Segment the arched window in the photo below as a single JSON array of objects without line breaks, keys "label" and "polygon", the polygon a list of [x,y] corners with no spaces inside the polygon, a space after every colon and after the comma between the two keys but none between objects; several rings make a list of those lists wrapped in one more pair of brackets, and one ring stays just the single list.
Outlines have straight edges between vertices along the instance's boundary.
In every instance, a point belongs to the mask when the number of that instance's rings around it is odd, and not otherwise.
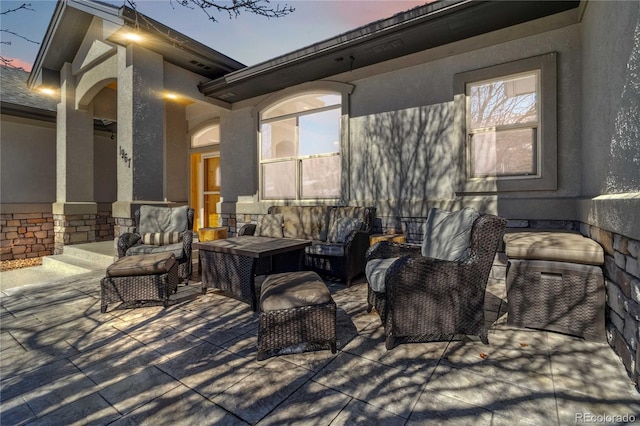
[{"label": "arched window", "polygon": [[341,134],[342,94],[328,91],[315,91],[289,97],[264,109],[260,115],[260,170],[261,198],[272,200],[317,199],[334,199],[340,197],[341,177]]}]

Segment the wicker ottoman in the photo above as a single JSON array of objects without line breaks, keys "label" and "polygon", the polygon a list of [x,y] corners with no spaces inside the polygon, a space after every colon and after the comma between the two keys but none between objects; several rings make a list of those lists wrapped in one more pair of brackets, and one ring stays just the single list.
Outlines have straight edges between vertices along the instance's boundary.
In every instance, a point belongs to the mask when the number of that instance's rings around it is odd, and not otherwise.
[{"label": "wicker ottoman", "polygon": [[605,337],[605,293],[603,273],[601,266],[604,262],[604,255],[601,245],[576,233],[557,231],[539,231],[509,233],[505,235],[506,253],[509,260],[507,271],[507,288],[508,310],[507,324],[519,327],[527,327],[548,330],[582,337],[589,340],[603,341]]},{"label": "wicker ottoman", "polygon": [[332,353],[336,353],[336,306],[327,287],[316,273],[308,271],[275,274],[268,276],[262,284],[259,306],[258,354],[257,359],[262,360],[278,353],[278,350],[300,344],[302,352],[330,348]]},{"label": "wicker ottoman", "polygon": [[176,291],[179,279],[178,274],[178,264],[173,253],[160,253],[122,257],[107,268],[106,275],[101,281],[101,312],[106,312],[108,303],[118,302],[123,303],[127,306],[137,306],[142,302],[147,302],[151,301],[160,302],[166,307],[168,306],[169,296]]}]

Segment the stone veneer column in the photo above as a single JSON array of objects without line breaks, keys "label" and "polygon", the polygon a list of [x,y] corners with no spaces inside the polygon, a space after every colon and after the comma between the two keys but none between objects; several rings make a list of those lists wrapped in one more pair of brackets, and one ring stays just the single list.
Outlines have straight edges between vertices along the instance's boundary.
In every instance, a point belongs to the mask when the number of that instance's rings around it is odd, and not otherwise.
[{"label": "stone veneer column", "polygon": [[60,101],[57,107],[57,135],[56,158],[57,162],[56,193],[56,201],[53,205],[54,232],[55,244],[54,254],[61,254],[64,244],[71,244],[95,241],[97,205],[94,201],[94,156],[93,105],[89,106],[87,110],[79,110],[75,108],[76,80],[70,63],[65,63],[60,72]]},{"label": "stone veneer column", "polygon": [[164,77],[162,56],[134,44],[118,47],[118,144],[117,177],[118,181],[117,194],[118,199],[113,205],[113,216],[115,220],[115,237],[131,230],[134,225],[132,218],[136,208],[142,204],[166,203],[164,183],[165,173],[165,109],[163,97]]}]

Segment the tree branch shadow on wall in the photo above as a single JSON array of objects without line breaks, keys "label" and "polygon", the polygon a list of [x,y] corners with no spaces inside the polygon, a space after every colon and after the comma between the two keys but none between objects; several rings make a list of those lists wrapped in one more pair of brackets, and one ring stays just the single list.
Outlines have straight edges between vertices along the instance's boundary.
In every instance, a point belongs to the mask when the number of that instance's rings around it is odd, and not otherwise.
[{"label": "tree branch shadow on wall", "polygon": [[463,170],[464,148],[457,137],[454,122],[454,103],[450,102],[372,115],[353,120],[352,128],[351,198],[359,204],[373,203],[378,209],[377,231],[402,227],[409,240],[422,240],[422,224],[432,206],[451,210],[461,207],[456,197],[456,187]]},{"label": "tree branch shadow on wall", "polygon": [[620,107],[615,118],[614,133],[612,137],[609,158],[608,174],[606,180],[605,193],[619,193],[640,191],[640,147],[640,22],[640,18],[636,24],[633,36],[634,43],[632,51],[626,67],[627,72],[622,93]]}]

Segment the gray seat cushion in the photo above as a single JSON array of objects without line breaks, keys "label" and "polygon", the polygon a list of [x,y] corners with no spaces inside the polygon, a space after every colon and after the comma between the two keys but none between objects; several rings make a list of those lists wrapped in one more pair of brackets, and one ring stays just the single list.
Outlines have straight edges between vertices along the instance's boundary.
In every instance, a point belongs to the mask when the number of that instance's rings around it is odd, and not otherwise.
[{"label": "gray seat cushion", "polygon": [[171,253],[157,253],[153,254],[132,256],[127,256],[119,259],[107,268],[106,273],[107,277],[121,277],[147,275],[157,275],[167,273],[173,266],[176,262],[175,256]]},{"label": "gray seat cushion", "polygon": [[305,252],[310,255],[329,256],[338,256],[340,257],[345,256],[345,245],[340,243],[326,243],[322,241],[313,241],[311,246],[305,247]]},{"label": "gray seat cushion", "polygon": [[385,279],[386,273],[389,268],[400,257],[395,257],[397,258],[372,259],[367,262],[365,269],[365,274],[368,282],[372,290],[376,292],[383,293],[385,292]]},{"label": "gray seat cushion", "polygon": [[308,271],[302,271],[300,272],[291,272],[275,274],[268,276],[262,285],[260,300],[260,310],[264,312],[308,306],[315,305],[326,304],[332,301],[331,295],[328,289],[322,280],[316,273]]},{"label": "gray seat cushion", "polygon": [[156,253],[173,253],[176,259],[180,259],[184,256],[183,242],[173,244],[161,246],[140,244],[130,247],[126,252],[126,256],[139,255],[151,254]]},{"label": "gray seat cushion", "polygon": [[429,213],[424,228],[424,238],[422,246],[422,255],[427,257],[444,260],[453,261],[463,261],[467,259],[471,240],[471,234],[474,222],[479,217],[479,213],[475,210],[471,208],[467,208],[453,212],[432,208]]}]

